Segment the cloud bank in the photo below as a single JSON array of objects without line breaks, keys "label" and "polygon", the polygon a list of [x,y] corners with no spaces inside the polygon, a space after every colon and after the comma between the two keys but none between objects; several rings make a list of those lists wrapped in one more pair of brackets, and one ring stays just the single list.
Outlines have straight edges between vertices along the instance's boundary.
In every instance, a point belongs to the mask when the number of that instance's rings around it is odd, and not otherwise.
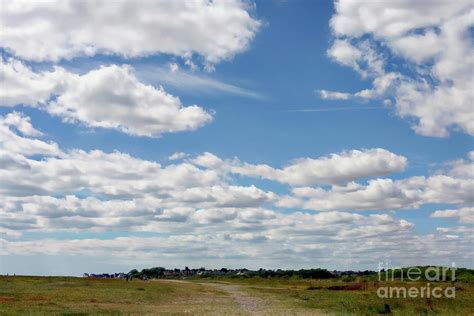
[{"label": "cloud bank", "polygon": [[[292,267],[292,261],[302,265],[329,265],[339,259],[339,266],[356,264],[364,267],[394,254],[403,263],[428,263],[448,257],[459,263],[467,262],[471,253],[469,229],[474,175],[472,153],[467,158],[449,163],[447,169],[429,176],[416,176],[395,180],[381,176],[403,170],[407,164],[406,158],[381,148],[344,151],[321,157],[296,159],[287,166],[279,168],[264,164],[245,163],[236,158],[224,159],[210,153],[192,156],[179,152],[164,164],[154,161],[141,159],[122,152],[86,151],[78,149],[63,150],[54,142],[48,142],[27,116],[17,112],[12,112],[0,118],[0,212],[1,250],[3,255],[79,255],[98,258],[101,253],[117,254],[115,261],[140,259],[140,263],[157,260],[167,260],[181,264],[192,259],[208,265],[218,258],[220,264],[233,263],[237,258],[251,267],[263,264]],[[413,209],[432,203],[449,204],[453,209],[434,212],[432,218],[457,218],[458,227],[439,227],[437,233],[420,235],[415,232],[413,223],[396,217],[388,211],[396,209]],[[57,232],[71,233],[86,232],[96,233],[113,231],[146,232],[161,235],[149,237],[121,237],[109,239],[63,240],[42,239],[35,241],[17,240],[23,234]],[[287,193],[279,193],[253,185],[239,184],[236,177],[259,178],[269,182],[280,182],[288,187]],[[375,210],[388,212],[380,214],[349,213],[356,210]],[[400,245],[410,245],[412,250],[400,257]]]}]

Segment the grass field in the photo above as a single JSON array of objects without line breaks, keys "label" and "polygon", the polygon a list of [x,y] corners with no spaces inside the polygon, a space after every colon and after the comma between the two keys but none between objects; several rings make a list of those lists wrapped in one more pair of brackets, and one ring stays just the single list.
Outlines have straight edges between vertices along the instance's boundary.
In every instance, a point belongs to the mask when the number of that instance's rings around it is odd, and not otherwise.
[{"label": "grass field", "polygon": [[[108,279],[91,279],[66,277],[0,276],[0,315],[14,315],[18,314],[39,315],[51,314],[62,315],[118,314],[137,315],[150,314],[229,315],[376,315],[387,311],[384,305],[388,304],[392,315],[474,315],[474,283],[456,283],[456,299],[447,298],[433,299],[419,298],[415,299],[377,298],[376,291],[379,285],[376,281],[364,280],[345,282],[338,280],[296,280],[251,278],[247,279],[195,280],[169,280],[131,281]],[[398,282],[391,285],[402,286],[423,286],[422,283],[402,283]],[[440,283],[443,287],[452,285]]]}]

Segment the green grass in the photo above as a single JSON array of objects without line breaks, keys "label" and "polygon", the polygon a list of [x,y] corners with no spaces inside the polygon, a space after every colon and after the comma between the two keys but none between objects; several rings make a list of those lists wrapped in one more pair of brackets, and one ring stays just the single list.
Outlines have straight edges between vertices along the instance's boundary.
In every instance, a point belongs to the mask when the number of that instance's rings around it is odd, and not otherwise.
[{"label": "green grass", "polygon": [[[123,280],[101,279],[90,279],[63,277],[0,277],[0,315],[26,314],[31,315],[53,314],[57,315],[122,314],[133,315],[154,314],[229,315],[254,313],[268,315],[375,315],[384,312],[384,305],[388,304],[393,315],[474,315],[474,283],[456,283],[456,298],[425,299],[379,298],[376,294],[376,289],[382,284],[375,280],[362,279],[346,282],[339,280],[309,280],[261,278],[240,279],[236,278],[208,279],[200,279],[184,281],[163,280],[153,281],[142,281],[136,280],[128,283]],[[391,286],[425,286],[423,282],[413,283],[394,281]],[[441,287],[451,286],[451,283],[431,283]],[[327,288],[336,288],[341,290],[331,290]],[[353,290],[346,290],[348,285]]]},{"label": "green grass", "polygon": [[[403,282],[397,281],[386,283],[378,282],[375,277],[356,278],[352,281],[345,282],[341,279],[321,280],[307,280],[271,278],[267,279],[259,278],[221,278],[222,281],[245,285],[242,289],[256,296],[264,298],[273,306],[282,310],[287,309],[301,311],[310,311],[316,309],[330,314],[341,315],[376,315],[383,312],[386,303],[390,308],[392,315],[474,315],[474,283],[456,282],[454,285],[448,282],[430,283],[431,287],[438,286],[443,287],[456,286],[456,299],[444,298],[390,298],[384,299],[377,296],[377,289],[381,286],[408,287],[425,287],[427,282]],[[339,287],[360,288],[359,290],[329,290],[328,288],[335,286]],[[210,282],[217,282],[219,278],[206,280]]]},{"label": "green grass", "polygon": [[[127,282],[123,280],[101,279],[88,279],[64,277],[0,277],[0,315],[21,314],[57,314],[61,315],[106,314],[114,315],[124,313],[141,314],[162,312],[172,314],[189,310],[201,314],[212,311],[214,307],[218,307],[220,303],[226,303],[232,307],[233,303],[224,292],[196,284],[183,285],[178,283],[169,282],[137,281]],[[205,299],[208,305],[200,304]]]}]

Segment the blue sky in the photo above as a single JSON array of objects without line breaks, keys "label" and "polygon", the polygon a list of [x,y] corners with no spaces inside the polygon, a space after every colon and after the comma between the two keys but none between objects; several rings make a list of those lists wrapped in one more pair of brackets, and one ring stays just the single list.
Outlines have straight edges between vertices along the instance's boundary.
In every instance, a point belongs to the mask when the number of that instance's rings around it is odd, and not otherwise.
[{"label": "blue sky", "polygon": [[[205,13],[194,18],[212,26],[222,23],[221,29],[208,28],[193,34],[208,44],[197,43],[181,31],[191,27],[182,20],[182,29],[173,30],[164,17],[147,33],[140,20],[144,13],[138,10],[130,19],[135,43],[129,45],[113,32],[110,45],[87,33],[78,45],[40,33],[29,47],[17,41],[23,26],[8,25],[26,13],[2,7],[3,26],[13,28],[2,43],[2,92],[1,96],[3,175],[7,181],[1,186],[2,248],[0,273],[73,274],[159,265],[238,266],[277,268],[314,267],[375,269],[383,259],[398,265],[453,262],[472,267],[472,182],[473,160],[472,93],[465,90],[472,82],[472,59],[459,59],[459,51],[472,52],[471,21],[465,22],[469,3],[429,9],[430,22],[422,17],[427,7],[408,7],[402,0],[391,7],[361,2],[357,4],[368,12],[368,17],[351,16],[350,4],[341,0],[337,7],[330,1],[287,1],[228,2],[217,22],[205,10],[223,3],[194,3]],[[108,22],[90,0],[90,15],[61,27],[53,15],[72,14],[50,4],[51,16],[31,8],[30,14],[70,33],[72,40],[84,23],[99,20],[105,30]],[[173,118],[160,111],[177,105],[181,109],[197,104],[196,117]],[[393,31],[390,20],[380,13],[398,9],[407,29]],[[433,46],[433,56],[418,52],[409,45],[424,45],[426,40]],[[180,3],[174,8],[151,6],[148,10],[183,12],[189,9]],[[122,213],[107,209],[120,205],[136,204]],[[400,248],[402,244],[415,245],[409,256]],[[20,162],[30,164],[30,172],[21,171]],[[175,167],[183,171],[163,172],[159,168]],[[110,154],[115,152],[127,156],[115,161]],[[245,18],[237,20],[231,12],[245,13]],[[193,179],[197,184],[182,184],[179,179]],[[122,116],[119,104],[124,104],[129,114]],[[354,245],[370,244],[353,253]],[[175,153],[183,153],[178,160],[168,158]],[[145,115],[149,108],[156,108],[156,114]],[[77,158],[77,151],[83,149],[85,158]],[[180,127],[183,120],[196,127]],[[43,143],[37,150],[31,139]],[[225,26],[234,23],[236,34]],[[169,101],[168,96],[179,97],[179,102]],[[462,63],[464,71],[450,65]],[[149,164],[160,164],[149,169],[140,167]],[[43,147],[55,143],[58,150]],[[237,254],[221,249],[240,249]],[[112,91],[122,83],[125,90]],[[172,221],[161,218],[170,212]],[[195,249],[196,243],[210,246]],[[174,32],[170,41],[165,31]],[[16,167],[6,165],[12,158]],[[27,124],[30,133],[20,129]],[[155,248],[157,243],[171,246]],[[100,149],[100,157],[91,154]],[[126,248],[127,243],[140,246]]]}]

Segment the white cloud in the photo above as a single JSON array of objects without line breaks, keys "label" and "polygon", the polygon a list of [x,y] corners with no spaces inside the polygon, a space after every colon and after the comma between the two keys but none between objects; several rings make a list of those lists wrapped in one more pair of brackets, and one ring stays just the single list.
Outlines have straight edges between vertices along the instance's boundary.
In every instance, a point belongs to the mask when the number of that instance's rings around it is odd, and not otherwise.
[{"label": "white cloud", "polygon": [[370,89],[365,89],[358,92],[353,95],[363,99],[369,99],[380,98],[384,96],[390,88],[391,88],[395,85],[400,78],[400,73],[390,72],[376,77],[373,81],[373,87]]},{"label": "white cloud", "polygon": [[466,208],[454,209],[442,210],[438,210],[432,213],[430,216],[434,218],[457,218],[460,224],[474,224],[474,207],[464,207]]},{"label": "white cloud", "polygon": [[[396,54],[401,55],[406,58],[418,64],[421,64],[441,53],[443,49],[443,44],[437,34],[433,31],[428,31],[424,34],[416,34],[400,37],[392,41],[390,45]],[[429,47],[429,49],[420,49],[420,47]]]},{"label": "white cloud", "polygon": [[246,176],[259,177],[284,183],[294,186],[301,186],[321,184],[332,184],[345,183],[357,179],[383,175],[404,170],[407,164],[407,160],[404,156],[397,155],[381,148],[345,151],[314,159],[312,158],[300,158],[295,160],[290,164],[281,169],[277,169],[265,164],[258,165],[243,163],[236,159],[233,161],[223,161],[219,158],[207,152],[193,160],[194,163],[203,166],[222,169],[229,172],[239,174]]},{"label": "white cloud", "polygon": [[12,126],[16,128],[20,133],[26,136],[41,136],[42,134],[39,130],[35,129],[31,124],[31,122],[30,118],[25,116],[21,113],[17,112],[10,112],[12,113],[8,113],[2,120],[2,123],[7,126]]},{"label": "white cloud", "polygon": [[461,178],[474,178],[474,151],[470,151],[467,156],[468,156],[468,160],[461,159],[459,160],[454,161],[449,164],[450,168],[449,173],[450,176]]},{"label": "white cloud", "polygon": [[[389,72],[374,78],[372,83],[372,87],[368,89],[364,89],[358,92],[354,93],[348,93],[344,92],[323,90],[319,90],[319,95],[322,99],[337,100],[346,100],[354,98],[354,99],[367,100],[373,99],[380,98],[386,95],[388,91],[393,90],[397,85],[401,77],[399,73]],[[390,100],[386,99],[383,102],[384,105],[391,104]]]},{"label": "white cloud", "polygon": [[170,160],[180,160],[187,157],[189,155],[183,152],[176,152],[174,153],[167,158]]},{"label": "white cloud", "polygon": [[[235,160],[226,160],[209,153],[164,165],[119,152],[87,151],[76,149],[60,150],[57,144],[38,139],[41,135],[26,116],[14,112],[0,118],[0,234],[0,250],[4,256],[41,255],[78,255],[96,258],[106,251],[112,260],[140,260],[140,264],[162,260],[187,264],[191,259],[205,266],[219,259],[219,264],[227,265],[239,258],[239,264],[251,267],[264,264],[294,267],[295,261],[302,265],[333,265],[335,261],[347,268],[375,264],[387,256],[396,255],[398,260],[407,263],[432,263],[437,258],[451,258],[457,262],[467,262],[471,253],[468,230],[459,229],[440,230],[437,234],[416,235],[412,223],[388,214],[359,214],[341,211],[373,209],[382,211],[400,208],[414,208],[429,203],[453,204],[456,211],[438,211],[434,217],[456,216],[464,225],[469,218],[473,187],[472,175],[464,171],[471,169],[473,153],[469,153],[469,158],[448,163],[448,169],[428,177],[423,176],[397,180],[387,179],[370,179],[366,185],[347,180],[400,170],[406,166],[406,158],[381,149],[349,151],[313,159],[300,159],[281,169],[265,165],[251,165]],[[25,241],[20,238],[23,232],[34,232],[39,235],[59,231],[71,233],[84,232],[122,231],[160,233],[160,237],[124,237],[108,240],[48,240]],[[253,185],[238,185],[234,174],[290,183],[333,184],[329,187],[294,187],[289,196],[282,196]],[[398,251],[403,245],[411,250],[402,254]],[[455,244],[447,235],[458,236]],[[302,212],[297,209],[309,209],[311,213]],[[278,206],[292,209],[283,211]]]},{"label": "white cloud", "polygon": [[345,100],[349,99],[352,95],[349,93],[340,92],[336,91],[322,90],[318,90],[319,94],[322,99],[337,100]]},{"label": "white cloud", "polygon": [[333,44],[330,49],[328,49],[327,53],[329,57],[333,59],[342,65],[349,66],[353,68],[358,69],[359,67],[357,61],[362,58],[362,53],[360,49],[352,45],[349,41],[345,40],[337,39]]},{"label": "white cloud", "polygon": [[212,120],[212,115],[196,105],[184,106],[178,98],[168,93],[161,87],[157,88],[142,83],[136,78],[132,68],[128,66],[103,66],[82,75],[74,74],[58,68],[51,72],[36,73],[20,62],[12,59],[3,62],[1,71],[3,81],[9,89],[1,89],[2,93],[1,104],[11,106],[22,104],[41,108],[52,114],[60,117],[67,121],[79,122],[89,127],[97,127],[115,129],[131,135],[158,137],[163,133],[186,131],[197,129]]},{"label": "white cloud", "polygon": [[[445,264],[445,260],[454,261],[459,265],[467,265],[473,253],[469,237],[468,231],[458,230],[456,240],[446,237],[444,232],[434,234],[418,235],[413,231],[413,224],[387,215],[364,215],[334,212],[315,214],[296,213],[292,214],[281,214],[273,213],[273,218],[257,219],[249,226],[244,223],[241,217],[231,210],[210,215],[196,212],[197,225],[189,225],[187,230],[169,236],[149,237],[121,237],[110,239],[83,239],[61,240],[46,239],[30,241],[0,239],[0,248],[3,256],[42,254],[52,256],[80,256],[97,259],[107,252],[107,262],[115,264],[126,262],[131,266],[139,265],[144,266],[152,264],[158,260],[170,265],[189,265],[189,261],[195,266],[217,267],[216,265],[236,267],[244,266],[256,269],[260,267],[277,267],[288,268],[305,267],[317,265],[330,268],[347,269],[354,266],[375,269],[379,261],[389,260],[394,264],[406,265],[421,264]],[[78,267],[78,274],[84,272]]]},{"label": "white cloud", "polygon": [[137,72],[137,76],[144,81],[152,84],[159,83],[174,87],[175,89],[198,95],[207,94],[232,94],[238,96],[257,99],[264,99],[264,96],[254,91],[221,81],[215,79],[201,73],[194,72],[195,69],[191,68],[191,71],[187,71],[179,68],[177,64],[171,68],[157,67],[148,64],[140,65],[140,64],[136,66]]},{"label": "white cloud", "polygon": [[307,209],[323,211],[328,210],[369,210],[392,209],[397,209],[420,204],[421,198],[416,190],[400,187],[390,179],[375,179],[369,181],[367,186],[354,184],[348,187],[334,187],[328,191],[321,189],[302,188],[303,190],[294,189],[294,193],[300,197],[295,200],[289,199],[284,199],[278,204],[286,207],[288,202],[293,202],[293,205],[289,204],[287,206],[300,207]]},{"label": "white cloud", "polygon": [[327,54],[330,58],[343,65],[349,66],[359,73],[363,78],[376,76],[384,74],[384,61],[382,57],[368,40],[361,41],[353,45],[348,39],[340,40],[342,39],[336,39],[331,47],[327,50]]},{"label": "white cloud", "polygon": [[291,189],[293,194],[279,197],[276,205],[287,208],[300,208],[319,211],[336,210],[377,210],[400,209],[414,209],[426,204],[449,204],[467,207],[474,202],[474,198],[472,194],[474,190],[474,175],[473,171],[474,165],[470,152],[467,160],[459,160],[449,163],[450,169],[428,176],[415,176],[397,180],[387,179],[372,179],[368,181],[367,185],[351,182],[344,185],[334,185],[329,189],[324,189],[320,187],[300,187]]},{"label": "white cloud", "polygon": [[414,3],[408,0],[402,0],[389,2],[377,2],[357,1],[339,0],[335,2],[336,15],[333,16],[330,22],[331,28],[337,35],[344,36],[359,37],[363,35],[372,33],[378,38],[396,38],[403,35],[415,29],[438,26],[441,23],[464,11],[471,4],[468,0],[451,2],[452,1],[431,3],[426,1]]},{"label": "white cloud", "polygon": [[74,78],[67,89],[58,97],[56,101],[49,104],[48,112],[68,120],[78,121],[92,127],[114,128],[131,135],[158,137],[161,133],[193,130],[211,121],[212,116],[196,105],[184,107],[178,98],[168,94],[161,86],[157,89],[151,86],[145,85],[138,81],[129,67],[112,65],[93,70],[86,74]]},{"label": "white cloud", "polygon": [[443,175],[434,175],[429,177],[418,176],[400,180],[384,179],[377,179],[369,180],[367,185],[351,183],[345,186],[334,186],[327,190],[320,188],[304,187],[292,189],[292,195],[280,197],[276,205],[287,208],[301,208],[309,210],[325,211],[330,210],[373,210],[406,209],[418,208],[422,205],[436,203],[460,205],[469,205],[474,203],[472,193],[474,189],[472,178],[460,178]]},{"label": "white cloud", "polygon": [[220,0],[216,1],[200,0],[172,2],[166,1],[144,1],[138,5],[132,1],[120,0],[111,2],[87,0],[79,2],[70,0],[64,1],[60,0],[43,2],[17,0],[5,2],[1,5],[0,34],[3,47],[24,59],[40,61],[47,60],[57,61],[63,58],[72,58],[76,56],[100,54],[115,54],[127,57],[137,57],[161,53],[171,54],[188,58],[194,53],[201,55],[209,67],[223,60],[230,59],[236,54],[246,50],[262,23],[250,15],[251,6],[244,1],[236,0]]},{"label": "white cloud", "polygon": [[[249,209],[242,211],[235,209],[205,209],[194,211],[185,227],[187,231],[175,230],[173,236],[149,238],[124,237],[118,238],[116,243],[112,240],[104,242],[120,249],[127,245],[132,247],[131,252],[137,252],[141,254],[143,248],[151,242],[156,242],[155,247],[162,247],[163,251],[157,253],[172,255],[182,254],[192,243],[199,247],[212,257],[220,256],[229,257],[238,249],[228,249],[229,242],[244,242],[253,251],[242,251],[241,256],[252,257],[258,254],[257,249],[263,254],[273,256],[273,260],[278,259],[278,252],[286,248],[301,249],[311,249],[314,245],[311,240],[321,241],[320,248],[329,250],[332,244],[346,245],[356,240],[370,240],[376,237],[393,235],[397,237],[410,233],[413,227],[411,223],[386,215],[370,215],[366,216],[355,214],[336,212],[331,212],[316,214],[295,213],[291,214],[279,214],[269,210]],[[44,246],[38,248],[33,252],[52,254],[58,251],[69,251],[58,244],[54,246],[51,240],[42,240]],[[87,249],[94,251],[100,251],[102,247],[94,240],[88,240],[89,247],[70,248],[71,254],[80,254],[87,255]],[[19,247],[11,247],[14,243],[3,241],[3,254],[13,253],[20,254],[32,249],[22,249],[20,245],[27,245],[29,242],[18,242]],[[113,222],[112,217],[102,223]],[[267,242],[263,247],[259,245],[263,240]],[[172,227],[164,231],[173,231]],[[66,246],[69,241],[63,241]],[[117,244],[120,239],[122,244]],[[328,255],[335,254],[331,251]],[[245,218],[241,215],[245,212]]]},{"label": "white cloud", "polygon": [[[24,160],[19,154],[27,156],[36,155],[57,155],[61,152],[57,144],[49,142],[50,143],[37,139],[31,138],[28,136],[40,136],[42,133],[33,127],[30,122],[30,118],[23,115],[17,112],[12,112],[3,117],[0,115],[0,150],[4,159],[10,156],[11,162]],[[15,130],[22,134],[23,136],[19,135]]]},{"label": "white cloud", "polygon": [[[246,208],[274,205],[287,208],[299,208],[318,211],[339,210],[381,210],[407,208],[415,208],[428,203],[440,203],[466,206],[473,201],[472,160],[458,160],[448,164],[449,170],[428,177],[420,176],[397,180],[373,178],[382,175],[403,170],[407,163],[406,158],[382,149],[358,150],[347,151],[318,158],[301,158],[280,169],[265,164],[255,165],[242,162],[236,158],[232,160],[224,160],[210,153],[206,153],[164,166],[156,162],[140,159],[121,152],[85,151],[76,149],[61,151],[56,144],[22,135],[18,126],[27,126],[28,133],[38,134],[27,118],[17,112],[0,119],[0,131],[2,135],[0,146],[0,158],[2,162],[0,194],[12,198],[11,202],[18,206],[26,202],[25,198],[33,196],[73,196],[85,192],[92,197],[103,197],[131,207],[134,212],[146,211],[148,215],[161,216],[164,209],[171,213],[166,216],[173,218],[174,209],[189,209]],[[234,175],[249,177],[259,177],[267,180],[290,184],[293,188],[290,195],[279,195],[252,185],[243,186],[234,184]],[[353,181],[369,178],[367,185]],[[32,159],[32,155],[41,155],[41,159]],[[317,185],[331,185],[329,189]],[[32,203],[44,204],[43,200]],[[187,155],[181,153],[176,156],[183,157]],[[183,213],[179,211],[177,216],[182,217]],[[94,204],[102,203],[98,199]],[[88,204],[93,211],[92,204]]]},{"label": "white cloud", "polygon": [[68,77],[66,72],[60,68],[56,68],[52,71],[46,71],[38,73],[34,72],[21,61],[11,58],[5,59],[1,56],[0,80],[3,89],[0,89],[0,106],[14,106],[19,104],[23,104],[33,106],[39,106],[47,103],[51,96],[59,92],[61,88],[61,84]]},{"label": "white cloud", "polygon": [[[341,64],[352,67],[365,78],[372,77],[374,87],[351,95],[364,99],[392,97],[395,101],[396,112],[400,117],[415,118],[414,130],[421,135],[440,137],[447,137],[451,129],[460,130],[470,135],[474,135],[474,114],[471,108],[474,100],[472,70],[474,66],[473,47],[470,29],[474,24],[471,1],[420,2],[415,4],[409,1],[375,2],[339,0],[335,5],[336,11],[331,20],[330,25],[336,37],[333,45],[328,51],[328,55]],[[390,57],[404,58],[406,65],[411,66],[410,74],[402,74],[388,70],[386,59]],[[346,92],[333,92],[331,96],[347,99]]]},{"label": "white cloud", "polygon": [[449,134],[449,127],[457,125],[460,130],[474,137],[474,113],[472,110],[472,106],[474,99],[474,93],[472,89],[472,80],[468,78],[461,82],[457,81],[456,85],[447,84],[433,87],[426,83],[405,82],[398,87],[396,97],[396,109],[398,114],[403,117],[410,117],[415,116],[419,118],[418,123],[413,127],[416,132],[422,135],[428,136],[447,137]]}]

